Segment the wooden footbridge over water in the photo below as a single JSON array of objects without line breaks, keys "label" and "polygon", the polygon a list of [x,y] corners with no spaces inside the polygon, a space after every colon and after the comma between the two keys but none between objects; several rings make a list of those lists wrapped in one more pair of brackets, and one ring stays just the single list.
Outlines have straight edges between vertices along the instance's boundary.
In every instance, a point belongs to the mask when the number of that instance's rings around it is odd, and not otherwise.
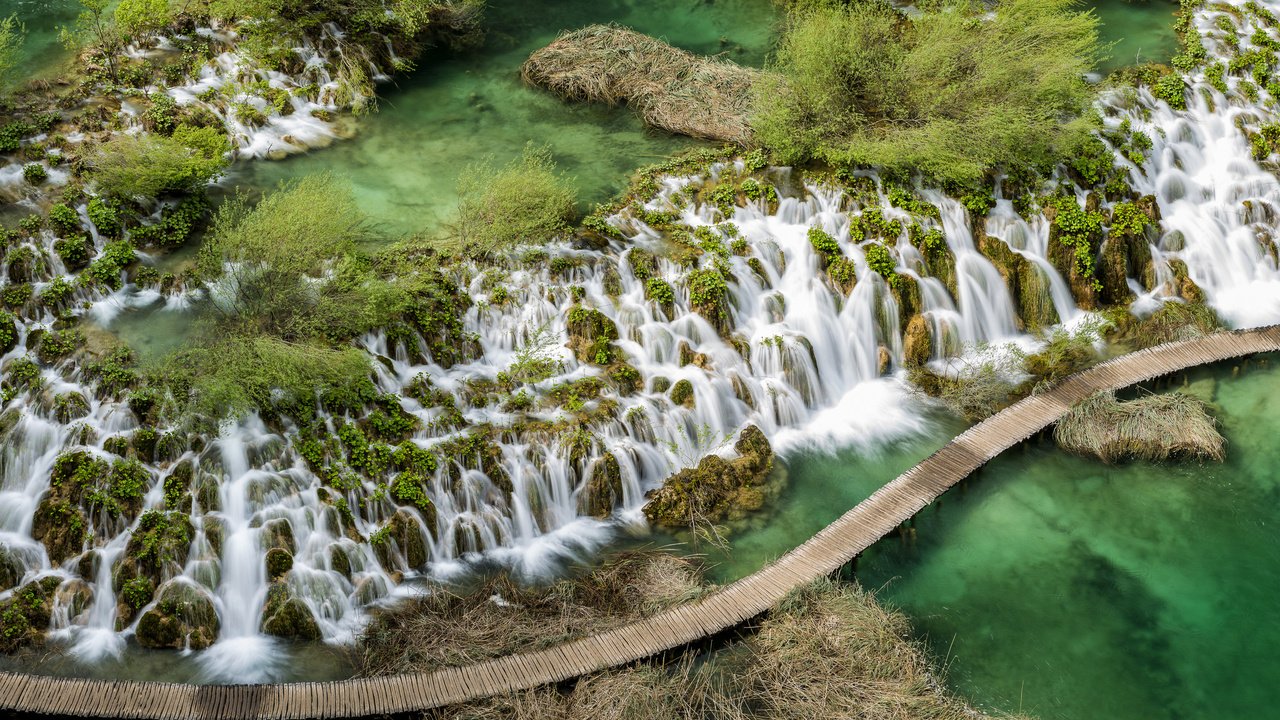
[{"label": "wooden footbridge over water", "polygon": [[1166,344],[1116,358],[1070,377],[1048,391],[1023,400],[976,425],[866,499],[797,548],[766,567],[702,599],[616,629],[554,647],[422,674],[331,682],[266,685],[206,686],[143,682],[119,682],[0,673],[0,710],[100,718],[215,718],[232,720],[266,718],[340,718],[400,713],[455,704],[565,680],[657,655],[737,626],[764,613],[795,588],[833,572],[923,509],[948,489],[1005,450],[1051,425],[1075,404],[1096,392],[1117,389],[1200,365],[1280,349],[1280,325],[1257,329],[1219,333],[1192,340]]}]

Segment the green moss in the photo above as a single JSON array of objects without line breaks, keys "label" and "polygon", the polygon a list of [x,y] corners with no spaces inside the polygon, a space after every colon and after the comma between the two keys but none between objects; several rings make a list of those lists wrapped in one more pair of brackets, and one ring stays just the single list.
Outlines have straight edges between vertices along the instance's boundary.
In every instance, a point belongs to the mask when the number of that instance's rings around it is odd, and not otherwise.
[{"label": "green moss", "polygon": [[694,389],[691,382],[687,379],[683,379],[678,381],[672,386],[669,397],[672,402],[677,405],[692,407],[695,401],[695,396]]},{"label": "green moss", "polygon": [[889,249],[883,244],[873,242],[864,246],[865,259],[870,269],[878,274],[892,286],[896,286],[900,282],[896,269],[897,263]]},{"label": "green moss", "polygon": [[1111,233],[1132,236],[1140,236],[1151,222],[1147,215],[1133,202],[1124,202],[1116,205],[1112,210]]}]

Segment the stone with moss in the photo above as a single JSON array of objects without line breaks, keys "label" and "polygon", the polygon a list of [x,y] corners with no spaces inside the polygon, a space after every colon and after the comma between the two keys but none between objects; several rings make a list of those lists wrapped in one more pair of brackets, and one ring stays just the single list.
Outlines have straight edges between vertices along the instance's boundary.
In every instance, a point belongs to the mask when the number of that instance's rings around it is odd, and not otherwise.
[{"label": "stone with moss", "polygon": [[139,619],[136,627],[135,638],[141,647],[155,649],[188,649],[197,650],[207,648],[216,641],[220,628],[220,622],[213,600],[204,589],[183,579],[177,579],[165,584],[156,594],[156,601]]},{"label": "stone with moss", "polygon": [[420,523],[407,509],[401,508],[392,516],[382,528],[370,535],[369,540],[379,561],[388,572],[399,572],[421,568],[426,564],[428,557],[427,546]]},{"label": "stone with moss", "polygon": [[113,570],[113,584],[118,593],[140,578],[150,583],[152,587],[158,587],[168,580],[181,575],[186,564],[195,534],[194,526],[187,514],[183,512],[163,512],[156,510],[149,510],[142,515],[130,536],[123,555]]},{"label": "stone with moss", "polygon": [[909,320],[904,334],[903,359],[906,366],[911,367],[917,367],[922,366],[932,358],[933,352],[931,332],[928,321],[922,315],[916,315]]},{"label": "stone with moss", "polygon": [[316,641],[321,639],[322,634],[313,614],[306,604],[300,599],[295,597],[287,584],[275,581],[269,588],[259,629],[268,635],[295,640]]},{"label": "stone with moss", "polygon": [[50,624],[56,590],[63,583],[59,576],[45,576],[24,585],[12,593],[9,598],[0,602],[0,653],[11,653],[22,648],[43,643],[45,634]]},{"label": "stone with moss", "polygon": [[51,494],[43,499],[37,507],[33,518],[32,533],[33,539],[43,544],[50,562],[55,567],[60,566],[66,560],[79,554],[82,550],[89,536],[88,521],[83,510],[66,499],[55,497]]},{"label": "stone with moss", "polygon": [[682,470],[668,479],[662,487],[648,493],[643,512],[650,523],[667,527],[689,527],[705,522],[715,523],[728,519],[736,519],[762,507],[764,499],[762,487],[772,468],[773,452],[768,440],[758,427],[751,425],[743,429],[734,447],[738,457],[729,461],[717,454],[708,455],[695,467]]},{"label": "stone with moss", "polygon": [[279,580],[292,570],[294,559],[292,554],[283,548],[273,547],[268,550],[265,555],[265,564],[267,576],[272,581]]},{"label": "stone with moss", "polygon": [[623,490],[621,469],[617,459],[612,453],[608,452],[593,461],[588,472],[588,479],[579,497],[579,513],[606,519],[623,500]]},{"label": "stone with moss", "polygon": [[682,406],[691,408],[694,407],[696,401],[694,389],[692,383],[687,379],[683,379],[676,382],[670,391],[668,396],[672,403]]},{"label": "stone with moss", "polygon": [[25,566],[19,557],[11,549],[4,545],[0,545],[0,593],[17,586],[25,574]]},{"label": "stone with moss", "polygon": [[568,329],[569,341],[567,345],[574,353],[580,362],[607,365],[615,360],[612,342],[618,339],[618,331],[615,322],[597,309],[575,304],[568,312]]},{"label": "stone with moss", "polygon": [[7,354],[17,347],[19,336],[16,320],[13,315],[7,312],[0,311],[0,355]]}]

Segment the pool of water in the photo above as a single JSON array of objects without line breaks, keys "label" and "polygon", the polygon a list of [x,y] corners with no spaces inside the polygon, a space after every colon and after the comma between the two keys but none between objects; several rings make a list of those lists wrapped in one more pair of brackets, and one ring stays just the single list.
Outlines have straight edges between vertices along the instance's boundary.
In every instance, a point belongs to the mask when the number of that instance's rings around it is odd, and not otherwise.
[{"label": "pool of water", "polygon": [[1178,50],[1178,39],[1173,28],[1178,4],[1170,0],[1100,0],[1089,3],[1101,21],[1100,35],[1103,42],[1110,45],[1106,52],[1107,58],[1100,63],[1099,71],[1105,74],[1127,66],[1152,62],[1167,62]]},{"label": "pool of water", "polygon": [[29,77],[50,77],[56,74],[71,55],[58,40],[59,27],[73,24],[81,8],[77,0],[0,0],[0,17],[16,15],[25,27],[26,34],[19,60],[19,73],[24,73]]},{"label": "pool of water", "polygon": [[584,207],[608,199],[626,186],[629,173],[639,166],[661,160],[697,141],[647,129],[627,108],[565,102],[521,82],[519,69],[530,53],[554,40],[559,33],[594,23],[618,22],[696,53],[723,54],[739,64],[763,65],[779,19],[772,0],[653,0],[554,0],[543,2],[492,0],[485,10],[486,39],[483,46],[464,53],[434,52],[420,59],[419,70],[382,89],[380,110],[358,121],[358,135],[352,140],[280,162],[242,166],[237,181],[266,187],[285,179],[332,169],[352,179],[363,208],[392,232],[405,233],[440,227],[456,203],[455,185],[461,168],[490,156],[498,166],[518,157],[528,142],[550,146],[559,167],[576,180]]},{"label": "pool of water", "polygon": [[[1280,547],[1274,531],[1280,520],[1280,451],[1273,438],[1280,421],[1280,405],[1269,401],[1280,388],[1280,358],[1271,357],[1268,367],[1252,369],[1233,379],[1233,365],[1194,373],[1191,389],[1212,402],[1230,445],[1226,463],[1108,465],[1058,452],[1049,441],[1009,452],[918,517],[916,540],[887,539],[863,554],[857,574],[862,583],[911,616],[914,626],[950,669],[950,682],[963,695],[989,708],[1056,720],[1178,718],[1182,720],[1272,717],[1280,703],[1279,625],[1271,617],[1280,588]],[[808,469],[796,466],[792,475],[804,479]]]}]

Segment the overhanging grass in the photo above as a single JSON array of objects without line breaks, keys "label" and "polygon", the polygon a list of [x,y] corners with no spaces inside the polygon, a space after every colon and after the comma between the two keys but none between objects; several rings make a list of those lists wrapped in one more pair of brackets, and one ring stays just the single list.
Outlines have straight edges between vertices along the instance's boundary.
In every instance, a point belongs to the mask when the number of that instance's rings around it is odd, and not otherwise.
[{"label": "overhanging grass", "polygon": [[1059,446],[1068,451],[1097,457],[1108,463],[1129,459],[1156,461],[1178,458],[1210,459],[1220,461],[1225,458],[1225,438],[1216,430],[1216,421],[1208,412],[1204,402],[1195,397],[1177,392],[1147,396],[1127,402],[1118,401],[1112,391],[1093,395],[1069,411],[1056,425],[1054,436]]}]

